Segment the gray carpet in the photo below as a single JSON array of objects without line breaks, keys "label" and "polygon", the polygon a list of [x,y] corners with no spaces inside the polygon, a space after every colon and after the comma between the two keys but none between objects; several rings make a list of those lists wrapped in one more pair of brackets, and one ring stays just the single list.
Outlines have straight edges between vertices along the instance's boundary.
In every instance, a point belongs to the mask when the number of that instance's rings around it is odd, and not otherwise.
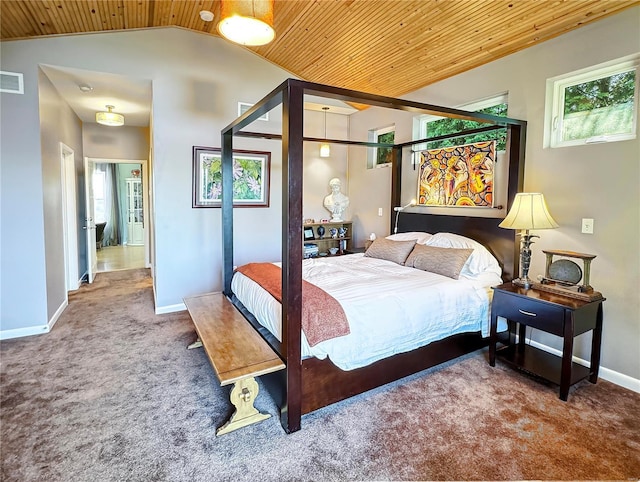
[{"label": "gray carpet", "polygon": [[568,403],[558,400],[557,387],[547,386],[499,364],[491,369],[484,350],[305,416],[301,431],[287,436],[279,425],[277,410],[265,390],[261,394],[256,407],[275,415],[266,421],[217,438],[214,431],[229,415],[228,387],[220,388],[202,349],[185,349],[196,338],[187,312],[155,316],[151,283],[146,269],[99,274],[94,285],[84,285],[70,296],[70,304],[50,334],[0,342],[1,390],[1,477],[3,481],[275,481],[404,480],[637,479],[640,475],[640,395],[601,380],[595,386],[584,381],[571,390]]}]

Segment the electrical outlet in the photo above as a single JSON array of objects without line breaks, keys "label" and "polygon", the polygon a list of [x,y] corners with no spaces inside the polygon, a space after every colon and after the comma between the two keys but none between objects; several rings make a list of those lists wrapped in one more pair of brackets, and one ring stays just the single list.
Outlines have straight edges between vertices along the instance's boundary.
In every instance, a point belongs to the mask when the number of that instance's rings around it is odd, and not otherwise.
[{"label": "electrical outlet", "polygon": [[582,233],[589,234],[593,234],[594,230],[594,219],[588,218],[583,218],[582,221]]},{"label": "electrical outlet", "polygon": [[383,208],[381,207],[379,208],[378,209],[378,216],[382,217],[383,215]]}]

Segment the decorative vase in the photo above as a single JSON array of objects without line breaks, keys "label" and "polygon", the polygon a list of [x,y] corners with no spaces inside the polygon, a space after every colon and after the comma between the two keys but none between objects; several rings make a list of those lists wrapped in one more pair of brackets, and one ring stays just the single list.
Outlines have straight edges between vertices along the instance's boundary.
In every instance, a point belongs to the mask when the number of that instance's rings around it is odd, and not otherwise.
[{"label": "decorative vase", "polygon": [[325,228],[322,226],[318,226],[317,229],[317,233],[319,238],[322,239],[324,236],[325,232]]},{"label": "decorative vase", "polygon": [[335,228],[331,228],[330,231],[331,236],[333,239],[337,238],[338,230]]}]

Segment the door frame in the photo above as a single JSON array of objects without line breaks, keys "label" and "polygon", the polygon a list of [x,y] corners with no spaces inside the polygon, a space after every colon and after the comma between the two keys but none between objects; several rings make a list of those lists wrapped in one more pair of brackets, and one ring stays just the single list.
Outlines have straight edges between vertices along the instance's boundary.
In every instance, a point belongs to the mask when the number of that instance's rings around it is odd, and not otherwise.
[{"label": "door frame", "polygon": [[65,286],[66,292],[77,290],[80,285],[78,250],[78,225],[77,221],[78,213],[75,156],[74,150],[62,142],[59,142],[60,155],[62,204],[63,234],[65,277]]},{"label": "door frame", "polygon": [[[150,239],[151,235],[150,222],[150,179],[148,169],[149,161],[146,159],[127,159],[88,157],[87,160],[92,163],[127,164],[141,164],[142,193],[143,197],[144,241],[144,264],[146,268],[151,267],[150,258]],[[95,242],[92,250],[96,251]],[[89,251],[86,256],[89,258]],[[88,246],[88,250],[92,247]],[[93,217],[93,212],[90,216]]]},{"label": "door frame", "polygon": [[86,246],[87,281],[91,284],[95,278],[97,270],[96,234],[95,222],[93,218],[94,205],[93,186],[93,181],[94,163],[89,157],[84,157],[85,202],[85,224],[83,228],[85,230]]}]

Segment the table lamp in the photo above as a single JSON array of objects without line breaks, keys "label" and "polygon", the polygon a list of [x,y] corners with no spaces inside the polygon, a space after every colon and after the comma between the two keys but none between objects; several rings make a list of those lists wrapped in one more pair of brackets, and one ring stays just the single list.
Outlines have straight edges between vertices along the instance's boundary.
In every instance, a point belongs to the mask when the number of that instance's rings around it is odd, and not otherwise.
[{"label": "table lamp", "polygon": [[531,252],[530,245],[533,243],[532,238],[540,236],[530,234],[529,230],[547,229],[560,227],[550,215],[542,193],[517,193],[510,210],[505,218],[499,225],[501,228],[520,230],[521,241],[520,262],[521,277],[512,281],[515,284],[522,286],[528,290],[531,286],[533,281],[528,278],[531,256]]}]

